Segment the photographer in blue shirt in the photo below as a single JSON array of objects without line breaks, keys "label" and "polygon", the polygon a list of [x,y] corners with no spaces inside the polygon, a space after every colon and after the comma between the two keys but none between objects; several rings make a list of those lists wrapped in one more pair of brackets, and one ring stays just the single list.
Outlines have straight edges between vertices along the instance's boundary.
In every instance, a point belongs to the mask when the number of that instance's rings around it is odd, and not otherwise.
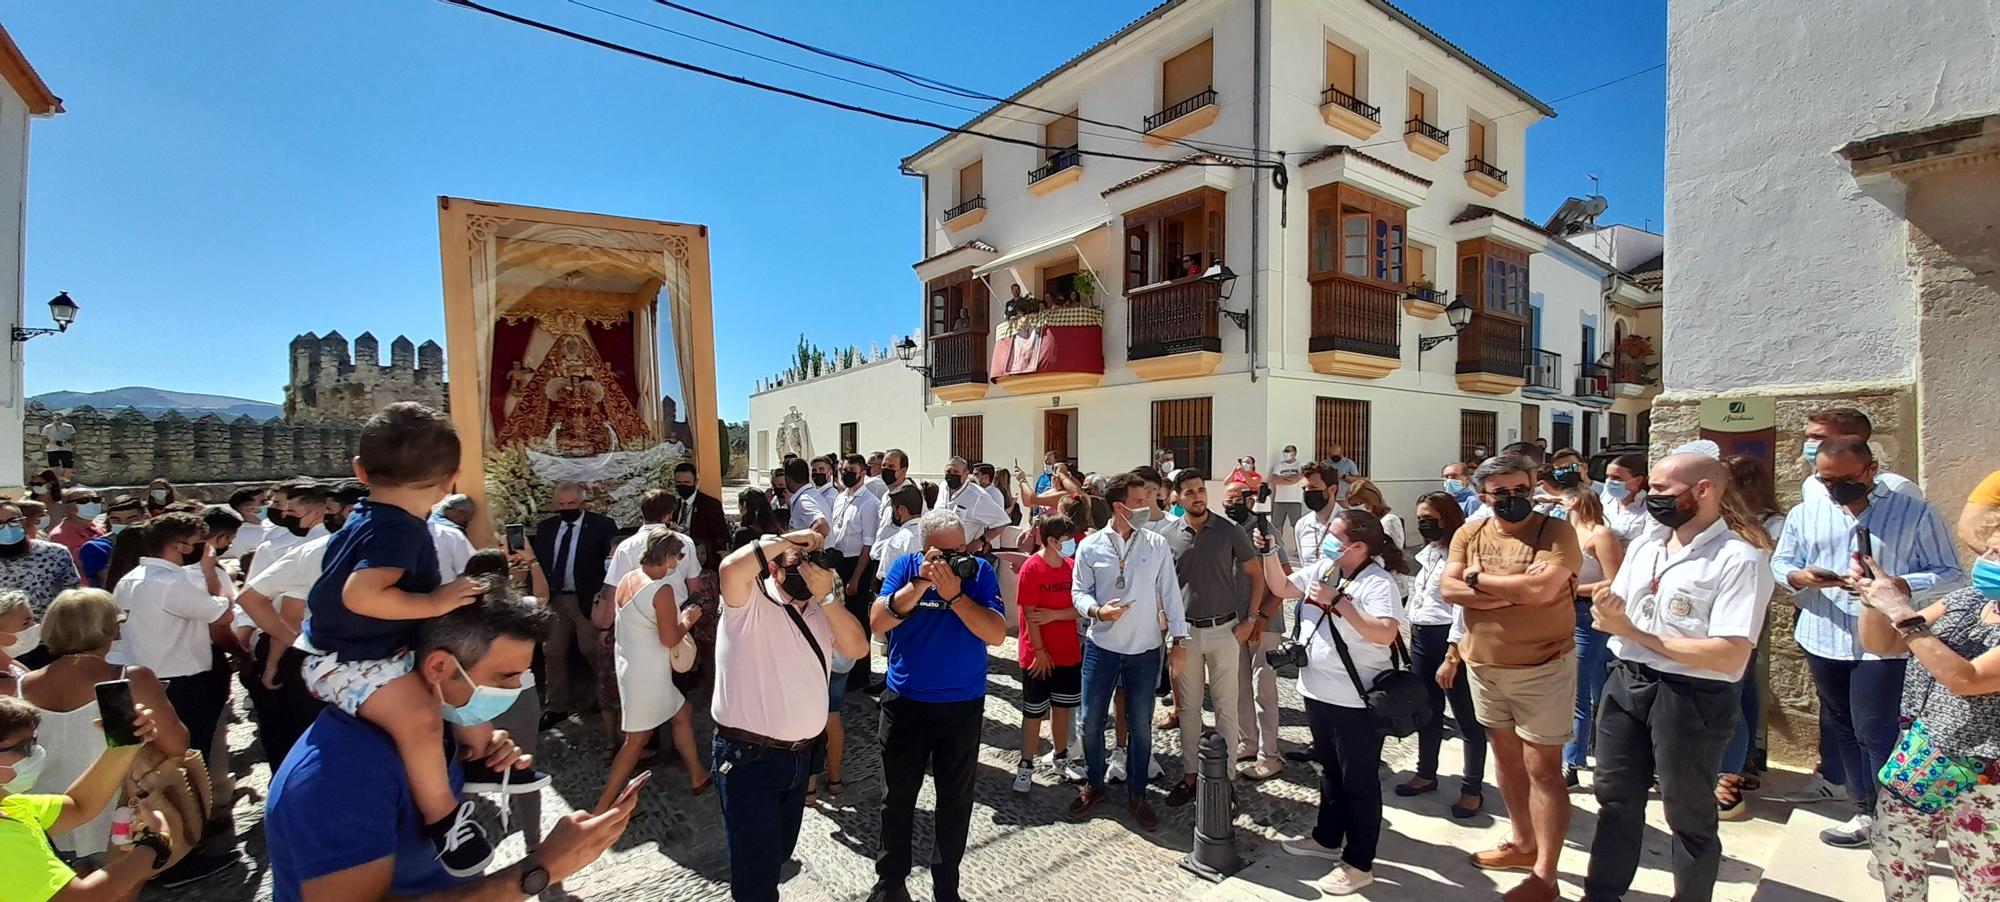
[{"label": "photographer in blue shirt", "polygon": [[952,508],[943,507],[925,514],[920,521],[923,550],[888,562],[879,596],[871,609],[871,630],[887,636],[887,691],[881,697],[883,767],[887,789],[882,811],[882,850],[876,866],[878,878],[871,900],[909,899],[905,883],[912,866],[911,840],[916,801],[927,766],[936,781],[935,843],[940,863],[932,869],[935,898],[941,902],[958,901],[959,871],[969,832],[986,688],[988,649],[1005,641],[1006,625],[997,574],[987,562],[964,553],[968,528]]}]

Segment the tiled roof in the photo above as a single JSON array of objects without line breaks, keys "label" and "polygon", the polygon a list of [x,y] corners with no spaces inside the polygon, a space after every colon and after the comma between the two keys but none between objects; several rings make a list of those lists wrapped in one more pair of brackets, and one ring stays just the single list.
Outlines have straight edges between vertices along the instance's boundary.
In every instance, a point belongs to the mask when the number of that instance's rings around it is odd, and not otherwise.
[{"label": "tiled roof", "polygon": [[[1458,46],[1416,20],[1388,0],[1365,0],[1391,19],[1409,28],[1421,38],[1435,44],[1451,56],[1515,96],[1546,117],[1556,117],[1556,113],[1550,106],[1480,62]],[[1126,26],[1074,56],[1001,102],[997,103],[959,127],[972,128],[1006,107],[1017,104],[1022,98],[1111,45],[1132,34],[1147,24],[1162,17],[1189,0],[1166,0]],[[901,165],[907,168],[912,161],[936,149],[956,137],[958,133],[948,133],[902,160]]]},{"label": "tiled roof", "polygon": [[1451,220],[1454,225],[1473,221],[1490,216],[1496,216],[1512,222],[1541,235],[1552,235],[1537,223],[1483,205],[1469,204],[1465,210]]},{"label": "tiled roof", "polygon": [[1634,266],[1627,274],[1637,285],[1651,289],[1656,289],[1660,287],[1663,281],[1664,259],[1663,253]]},{"label": "tiled roof", "polygon": [[919,267],[934,261],[965,250],[979,250],[996,254],[1000,252],[994,247],[982,241],[975,239],[920,260],[912,266]]},{"label": "tiled roof", "polygon": [[1207,161],[1224,165],[1240,166],[1245,165],[1240,161],[1230,157],[1206,153],[1195,153],[1176,161],[1167,162],[1139,174],[1102,191],[1102,196],[1108,196],[1146,181],[1173,171],[1196,162]]},{"label": "tiled roof", "polygon": [[1299,164],[1300,169],[1337,156],[1350,156],[1366,161],[1384,169],[1418,182],[1427,187],[1433,185],[1432,181],[1395,166],[1375,157],[1363,153],[1347,145],[1330,145],[1324,150],[1308,158]]}]

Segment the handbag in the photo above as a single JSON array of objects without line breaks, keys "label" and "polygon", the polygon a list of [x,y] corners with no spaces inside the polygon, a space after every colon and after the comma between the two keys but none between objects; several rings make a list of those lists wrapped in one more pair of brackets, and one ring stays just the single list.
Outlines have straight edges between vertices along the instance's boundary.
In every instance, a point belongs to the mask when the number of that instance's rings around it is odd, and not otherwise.
[{"label": "handbag", "polygon": [[1883,789],[1922,813],[1934,813],[1950,806],[1961,793],[1978,783],[1982,768],[1972,759],[1945,755],[1933,742],[1928,727],[1921,718],[1916,718],[1902,731],[1897,746],[1876,776]]},{"label": "handbag", "polygon": [[[1410,669],[1410,658],[1400,634],[1391,646],[1391,669],[1378,674],[1370,687],[1364,687],[1346,644],[1337,627],[1329,625],[1328,632],[1366,710],[1377,735],[1386,738],[1405,738],[1418,732],[1435,714],[1430,705],[1425,680]],[[1329,611],[1323,619],[1334,617]]]}]

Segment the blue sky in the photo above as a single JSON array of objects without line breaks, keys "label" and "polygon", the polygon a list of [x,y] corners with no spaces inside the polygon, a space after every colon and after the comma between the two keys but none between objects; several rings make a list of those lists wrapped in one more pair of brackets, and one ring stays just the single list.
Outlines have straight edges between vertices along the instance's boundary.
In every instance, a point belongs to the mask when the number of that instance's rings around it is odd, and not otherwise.
[{"label": "blue sky", "polygon": [[[434,196],[444,194],[711,225],[721,413],[742,419],[754,381],[779,369],[801,330],[826,347],[877,342],[917,324],[918,186],[895,165],[936,133],[803,104],[613,54],[427,0],[160,3],[69,0],[10,5],[2,21],[69,110],[34,126],[28,210],[27,324],[45,324],[44,299],[67,289],[84,308],[72,333],[28,345],[28,393],[140,385],[278,401],[286,374],[286,342],[301,331],[358,333],[443,340]],[[1155,0],[1061,0],[984,4],[695,0],[695,5],[819,44],[1005,96],[1145,11]],[[1401,0],[1402,8],[1538,96],[1551,100],[1665,60],[1665,0],[1595,3],[1585,18],[1571,2],[1464,3],[1460,0]],[[1659,70],[1569,101],[1529,132],[1528,215],[1540,219],[1600,174],[1613,221],[1662,225],[1665,72]],[[496,6],[695,62],[887,109],[957,123],[971,114],[827,81],[552,0],[489,0]],[[838,66],[638,0],[587,0],[594,5],[825,70]]]}]

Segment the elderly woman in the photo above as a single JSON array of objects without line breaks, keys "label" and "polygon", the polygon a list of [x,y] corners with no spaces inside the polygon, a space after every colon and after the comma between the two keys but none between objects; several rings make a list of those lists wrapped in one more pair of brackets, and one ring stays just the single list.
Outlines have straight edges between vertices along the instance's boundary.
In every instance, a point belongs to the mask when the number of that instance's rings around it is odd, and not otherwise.
[{"label": "elderly woman", "polygon": [[94,762],[63,793],[30,793],[49,763],[49,751],[37,742],[41,713],[26,700],[0,695],[0,884],[9,899],[50,899],[59,902],[87,902],[134,898],[143,884],[159,872],[168,860],[172,844],[163,814],[149,813],[146,834],[138,838],[130,851],[113,857],[105,868],[80,877],[57,857],[46,836],[69,832],[97,817],[117,799],[120,787],[133,766],[138,750],[155,739],[158,729],[147,706],[136,704],[133,722],[138,744],[106,748],[100,732]]},{"label": "elderly woman", "polygon": [[[44,614],[41,637],[56,660],[22,679],[20,696],[35,706],[41,718],[38,741],[47,751],[44,773],[34,785],[33,792],[61,792],[89,770],[104,747],[94,686],[99,682],[129,680],[135,702],[151,710],[156,728],[154,746],[171,757],[178,757],[188,749],[188,734],[168,701],[161,681],[146,667],[109,665],[105,659],[126,617],[110,594],[98,589],[74,589],[62,593]],[[105,810],[68,832],[50,837],[58,850],[78,856],[98,855],[106,851],[110,828],[110,810]]]},{"label": "elderly woman", "polygon": [[1872,558],[1860,555],[1849,578],[1866,602],[1858,625],[1864,649],[1881,656],[1909,654],[1914,665],[1906,670],[1900,742],[1883,771],[1872,830],[1874,862],[1889,902],[1927,898],[1928,861],[1935,846],[1942,840],[1955,868],[1964,898],[1989,898],[2000,870],[2000,650],[2000,537],[2000,525],[1989,521],[1982,537],[1987,551],[1973,564],[1970,587],[1955,591],[1919,611],[1912,607],[1906,585],[1894,577],[1884,577]]}]

